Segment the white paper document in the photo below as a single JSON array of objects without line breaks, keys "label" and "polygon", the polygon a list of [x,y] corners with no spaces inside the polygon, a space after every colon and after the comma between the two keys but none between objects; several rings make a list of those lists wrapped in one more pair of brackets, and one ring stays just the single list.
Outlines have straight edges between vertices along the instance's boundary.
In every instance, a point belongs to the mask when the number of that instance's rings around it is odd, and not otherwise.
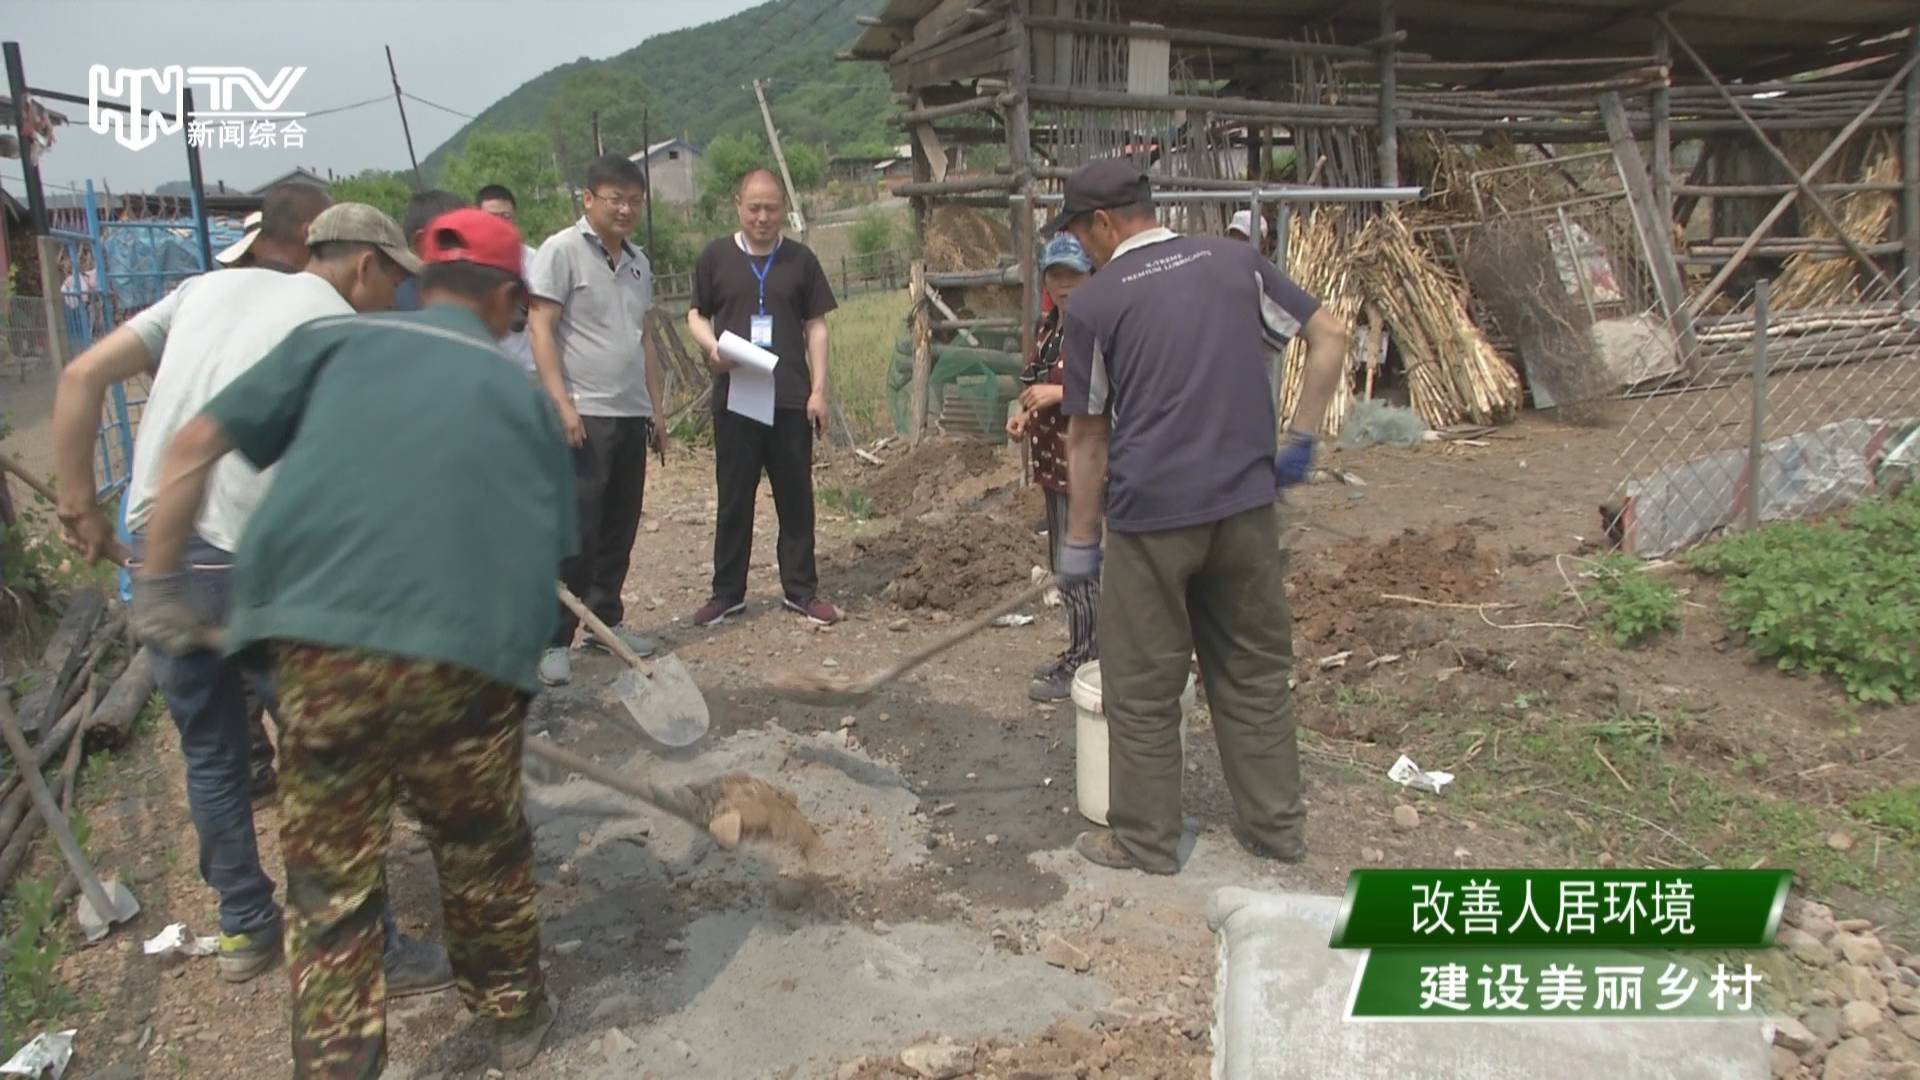
[{"label": "white paper document", "polygon": [[738,366],[729,373],[728,411],[771,426],[774,416],[775,392],[774,370],[779,361],[779,356],[728,331],[722,334],[717,343],[721,358]]}]

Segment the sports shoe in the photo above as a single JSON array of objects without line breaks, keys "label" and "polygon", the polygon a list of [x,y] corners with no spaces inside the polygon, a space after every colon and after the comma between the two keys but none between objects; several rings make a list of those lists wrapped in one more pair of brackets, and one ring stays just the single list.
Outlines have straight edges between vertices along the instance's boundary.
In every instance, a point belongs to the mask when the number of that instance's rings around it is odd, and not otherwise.
[{"label": "sports shoe", "polygon": [[269,970],[283,954],[281,923],[275,923],[272,927],[250,933],[236,934],[219,934],[216,959],[220,978],[231,983],[244,983]]},{"label": "sports shoe", "polygon": [[525,1068],[533,1062],[540,1052],[543,1040],[556,1021],[560,1003],[551,990],[546,990],[538,1004],[523,1017],[496,1021],[493,1036],[493,1043],[499,1067],[504,1070],[516,1070]]},{"label": "sports shoe", "polygon": [[1035,666],[1032,670],[1032,678],[1037,680],[1048,678],[1065,666],[1065,654],[1063,653]]},{"label": "sports shoe", "polygon": [[571,665],[569,651],[564,648],[548,648],[542,655],[538,669],[539,678],[546,686],[559,686],[568,683],[571,677]]},{"label": "sports shoe", "polygon": [[255,805],[270,803],[277,792],[277,774],[271,760],[262,762],[258,761],[251,764],[249,779],[249,797]]},{"label": "sports shoe", "polygon": [[1074,852],[1084,859],[1096,865],[1115,870],[1133,870],[1156,875],[1171,875],[1176,871],[1151,869],[1139,863],[1121,847],[1110,829],[1083,831],[1077,838],[1073,847]]},{"label": "sports shoe", "polygon": [[1073,672],[1062,662],[1045,676],[1034,679],[1030,684],[1028,694],[1030,700],[1040,703],[1056,703],[1071,699]]},{"label": "sports shoe", "polygon": [[796,601],[789,597],[783,597],[782,604],[786,609],[805,615],[814,625],[829,626],[838,623],[844,616],[840,609],[816,595],[804,601]]},{"label": "sports shoe", "polygon": [[[658,652],[661,644],[658,639],[645,635],[621,625],[609,627],[617,638],[642,659],[650,658]],[[595,634],[589,632],[581,648],[604,652],[611,652],[607,645]]]},{"label": "sports shoe", "polygon": [[698,627],[710,627],[719,625],[730,617],[744,612],[746,608],[745,602],[731,602],[717,598],[710,598],[692,617],[693,624]]},{"label": "sports shoe", "polygon": [[390,999],[433,993],[453,987],[454,979],[447,950],[439,945],[421,941],[403,934],[398,937],[395,948],[384,955],[386,996]]}]

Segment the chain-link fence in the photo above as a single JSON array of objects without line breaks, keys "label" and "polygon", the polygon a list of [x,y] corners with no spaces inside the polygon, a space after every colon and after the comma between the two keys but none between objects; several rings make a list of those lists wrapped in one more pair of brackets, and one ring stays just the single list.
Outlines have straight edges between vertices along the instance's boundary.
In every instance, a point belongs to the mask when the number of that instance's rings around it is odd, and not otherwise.
[{"label": "chain-link fence", "polygon": [[1651,558],[1671,554],[1726,529],[1827,512],[1898,487],[1920,469],[1920,308],[1898,283],[1882,279],[1872,283],[1855,280],[1842,302],[1772,311],[1769,283],[1761,282],[1728,313],[1695,319],[1688,333],[1675,333],[1665,320],[1649,317],[1613,347],[1637,356],[1641,371],[1627,397],[1640,399],[1626,426],[1621,487],[1608,507],[1611,540],[1623,550]]}]

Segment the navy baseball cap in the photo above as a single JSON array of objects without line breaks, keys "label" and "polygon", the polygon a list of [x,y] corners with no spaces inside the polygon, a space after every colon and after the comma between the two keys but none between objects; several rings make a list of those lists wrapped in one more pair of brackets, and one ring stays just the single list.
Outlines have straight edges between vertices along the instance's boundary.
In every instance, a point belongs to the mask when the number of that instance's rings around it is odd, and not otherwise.
[{"label": "navy baseball cap", "polygon": [[1087,164],[1074,171],[1066,182],[1063,206],[1044,231],[1049,234],[1057,233],[1075,218],[1099,210],[1150,203],[1152,191],[1149,176],[1134,163],[1125,159],[1108,159]]}]

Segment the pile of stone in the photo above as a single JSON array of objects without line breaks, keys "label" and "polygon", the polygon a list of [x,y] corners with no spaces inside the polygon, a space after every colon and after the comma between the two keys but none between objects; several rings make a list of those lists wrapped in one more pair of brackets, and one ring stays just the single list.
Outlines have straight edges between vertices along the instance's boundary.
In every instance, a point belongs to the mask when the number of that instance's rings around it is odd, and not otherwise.
[{"label": "pile of stone", "polygon": [[1869,919],[1835,919],[1830,907],[1796,898],[1787,903],[1775,942],[1783,953],[1797,962],[1799,979],[1790,982],[1787,1015],[1775,1022],[1772,1039],[1773,1076],[1798,1080],[1920,1080],[1920,957],[1876,935]]}]

